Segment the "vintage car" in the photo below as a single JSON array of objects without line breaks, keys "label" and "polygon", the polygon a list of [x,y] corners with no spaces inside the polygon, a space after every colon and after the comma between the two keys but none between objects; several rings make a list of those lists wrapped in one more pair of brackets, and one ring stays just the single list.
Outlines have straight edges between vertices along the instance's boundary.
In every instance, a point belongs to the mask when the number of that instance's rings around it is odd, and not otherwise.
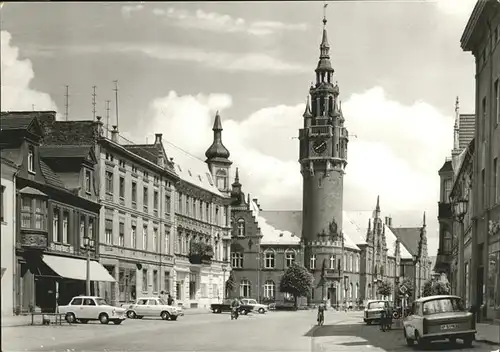
[{"label": "vintage car", "polygon": [[364,322],[368,324],[369,326],[372,322],[376,322],[380,321],[382,312],[385,309],[389,308],[389,302],[385,300],[368,300],[364,310]]},{"label": "vintage car", "polygon": [[466,346],[470,347],[475,339],[476,330],[475,319],[473,314],[465,310],[462,298],[450,295],[440,295],[436,296],[430,296],[417,299],[412,305],[409,316],[403,320],[403,328],[404,336],[409,346],[413,345],[415,341],[419,345],[423,345],[431,341],[448,339],[451,343],[455,343],[457,339],[461,339]]},{"label": "vintage car", "polygon": [[126,314],[128,318],[133,319],[137,318],[141,319],[144,317],[160,317],[164,320],[171,320],[175,321],[179,316],[183,316],[184,314],[181,308],[169,305],[162,298],[156,297],[144,297],[136,299],[136,302],[126,307]]},{"label": "vintage car", "polygon": [[[260,314],[264,314],[265,312],[269,311],[269,306],[267,305],[262,304],[258,303],[255,299],[241,299],[243,305],[252,307],[253,309],[251,310],[259,312]],[[246,314],[248,313],[246,310],[244,314]]]},{"label": "vintage car", "polygon": [[[231,312],[232,308],[231,308],[233,300],[234,299],[225,299],[220,303],[215,303],[211,304],[210,308],[212,311],[214,313]],[[245,304],[240,300],[240,305],[238,310],[240,314],[249,314],[247,313],[253,310],[253,306],[252,306]]]},{"label": "vintage car", "polygon": [[84,324],[91,320],[98,320],[102,324],[107,324],[111,321],[117,325],[121,324],[126,318],[125,309],[118,307],[111,306],[102,298],[94,296],[77,296],[72,299],[68,305],[63,305],[58,307],[58,313],[65,314],[65,318],[68,323],[74,323],[78,321]]}]

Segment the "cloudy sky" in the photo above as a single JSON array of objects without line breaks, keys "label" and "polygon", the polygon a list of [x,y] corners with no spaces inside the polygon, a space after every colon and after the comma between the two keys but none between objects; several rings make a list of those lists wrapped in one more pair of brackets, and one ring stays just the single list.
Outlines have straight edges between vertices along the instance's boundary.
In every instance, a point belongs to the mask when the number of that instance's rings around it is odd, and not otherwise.
[{"label": "cloudy sky", "polygon": [[[216,110],[220,110],[224,128],[223,141],[230,151],[234,166],[239,166],[244,190],[259,198],[264,209],[300,209],[302,191],[298,160],[298,131],[306,97],[318,58],[322,24],[322,2],[197,3],[6,3],[1,10],[1,110],[55,109],[63,116],[65,111],[65,85],[69,86],[69,119],[92,119],[92,86],[96,86],[96,114],[106,116],[106,99],[111,101],[111,125],[115,122],[113,80],[119,80],[119,127],[124,136],[136,142],[144,142],[156,132],[162,132],[168,141],[201,158],[212,139],[211,125]],[[344,205],[345,210],[372,210],[379,194],[383,213],[392,215],[395,226],[420,225],[423,211],[427,212],[430,251],[433,255],[437,248],[437,204],[439,192],[438,170],[451,149],[455,97],[460,96],[461,113],[474,112],[474,58],[460,49],[459,41],[475,0],[438,0],[433,1],[360,1],[330,2],[328,8],[328,27],[332,61],[340,89],[346,123],[352,137],[349,146],[349,162],[345,178]]]}]

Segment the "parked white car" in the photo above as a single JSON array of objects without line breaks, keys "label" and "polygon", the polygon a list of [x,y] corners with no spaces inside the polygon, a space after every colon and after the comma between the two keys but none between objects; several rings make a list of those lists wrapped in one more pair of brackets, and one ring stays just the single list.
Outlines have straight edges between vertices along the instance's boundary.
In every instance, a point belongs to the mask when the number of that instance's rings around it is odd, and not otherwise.
[{"label": "parked white car", "polygon": [[[260,314],[264,314],[265,312],[269,311],[269,306],[267,305],[262,304],[258,303],[255,299],[241,299],[241,300],[244,305],[248,305],[253,307],[253,310],[259,312]],[[246,314],[249,312],[245,311],[244,314]]]},{"label": "parked white car", "polygon": [[474,315],[465,309],[462,298],[458,296],[446,295],[437,295],[420,298],[413,302],[409,316],[404,319],[403,324],[403,331],[406,341],[409,346],[413,346],[415,341],[420,346],[424,345],[433,341],[448,339],[453,345],[457,339],[461,339],[466,347],[471,347],[475,338],[476,330],[476,325]]},{"label": "parked white car", "polygon": [[179,316],[183,316],[184,314],[181,308],[169,305],[162,298],[154,297],[143,297],[137,299],[136,302],[130,305],[126,308],[127,312],[126,313],[127,317],[131,319],[135,319],[136,318],[141,319],[144,317],[160,317],[164,320],[171,320],[175,321]]},{"label": "parked white car", "polygon": [[111,321],[116,325],[121,324],[126,319],[125,310],[124,308],[116,307],[110,305],[102,298],[95,296],[77,296],[72,299],[68,305],[58,306],[58,313],[65,314],[65,318],[68,323],[74,323],[78,321],[84,324],[91,320],[98,320],[102,324],[107,324]]}]

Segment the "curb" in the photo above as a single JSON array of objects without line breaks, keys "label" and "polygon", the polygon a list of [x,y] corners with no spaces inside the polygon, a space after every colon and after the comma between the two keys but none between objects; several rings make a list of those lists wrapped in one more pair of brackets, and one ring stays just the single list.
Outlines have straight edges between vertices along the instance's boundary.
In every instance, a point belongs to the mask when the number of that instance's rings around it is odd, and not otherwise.
[{"label": "curb", "polygon": [[490,345],[496,346],[500,346],[500,343],[499,343],[485,339],[476,339],[475,342],[484,343]]}]

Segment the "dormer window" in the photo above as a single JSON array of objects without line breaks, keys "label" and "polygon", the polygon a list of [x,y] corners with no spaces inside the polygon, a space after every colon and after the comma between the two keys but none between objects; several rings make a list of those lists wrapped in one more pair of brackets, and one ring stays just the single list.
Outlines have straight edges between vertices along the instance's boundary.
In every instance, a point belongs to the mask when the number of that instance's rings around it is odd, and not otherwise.
[{"label": "dormer window", "polygon": [[227,187],[227,175],[226,171],[221,169],[222,170],[218,170],[216,174],[216,178],[217,188],[221,190],[225,190]]},{"label": "dormer window", "polygon": [[28,171],[32,173],[35,173],[35,149],[33,145],[29,145],[28,150]]}]

